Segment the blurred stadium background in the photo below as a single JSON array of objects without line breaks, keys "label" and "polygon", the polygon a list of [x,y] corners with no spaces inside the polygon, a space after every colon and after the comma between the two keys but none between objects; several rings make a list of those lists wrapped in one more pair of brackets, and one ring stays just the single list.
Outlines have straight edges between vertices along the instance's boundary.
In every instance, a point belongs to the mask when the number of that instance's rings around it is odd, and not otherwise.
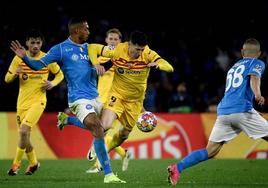
[{"label": "blurred stadium background", "polygon": [[[15,114],[18,89],[18,81],[8,85],[3,80],[14,54],[9,48],[10,41],[16,39],[24,41],[25,32],[31,28],[38,28],[44,33],[46,40],[43,50],[48,51],[50,47],[68,37],[66,25],[69,18],[75,15],[85,16],[88,20],[91,33],[89,42],[104,43],[105,32],[112,27],[119,28],[123,34],[123,40],[127,40],[130,32],[136,28],[147,33],[150,47],[156,51],[173,65],[175,71],[172,75],[152,70],[148,83],[148,88],[145,103],[145,109],[156,113],[159,119],[159,126],[151,133],[142,133],[135,129],[124,146],[132,151],[132,158],[139,159],[156,159],[177,160],[186,155],[192,150],[204,147],[216,117],[215,111],[224,91],[226,70],[240,57],[240,49],[245,39],[253,37],[259,40],[263,51],[261,59],[268,63],[268,27],[265,26],[268,19],[268,1],[259,1],[246,5],[243,1],[229,2],[223,1],[211,2],[181,1],[150,5],[141,4],[137,1],[129,3],[113,2],[109,1],[104,3],[77,1],[70,3],[60,0],[56,1],[28,4],[21,1],[6,4],[0,7],[0,118],[1,125],[0,138],[0,169],[4,174],[14,155],[17,142],[16,118]],[[33,131],[32,137],[39,159],[84,159],[88,148],[92,140],[90,133],[74,127],[67,127],[62,133],[56,129],[56,112],[65,110],[67,106],[66,84],[64,80],[60,85],[47,93],[48,99],[47,107],[37,127]],[[261,141],[252,141],[242,134],[224,148],[216,159],[267,159],[268,143]],[[264,116],[268,119],[268,73],[266,69],[262,81],[262,93],[266,100],[266,104],[262,107],[255,106],[257,110],[264,112]],[[199,183],[200,187],[205,186],[208,176],[194,183],[189,179],[184,182],[186,187]],[[116,159],[119,157],[111,152],[111,159]],[[248,185],[251,187],[257,185],[261,180],[256,179],[257,184]],[[191,175],[199,175],[203,172],[198,171]],[[267,187],[265,183],[261,183],[259,187]],[[140,182],[134,181],[133,188]],[[84,162],[80,163],[80,167],[85,167]],[[236,182],[227,187],[237,186]],[[216,187],[217,180],[211,187]],[[224,186],[224,182],[220,181],[220,185]],[[149,184],[141,184],[142,188]],[[169,164],[165,161],[163,167]],[[8,181],[4,185],[9,187]],[[17,178],[18,182],[23,180]],[[56,180],[52,183],[57,184]]]}]

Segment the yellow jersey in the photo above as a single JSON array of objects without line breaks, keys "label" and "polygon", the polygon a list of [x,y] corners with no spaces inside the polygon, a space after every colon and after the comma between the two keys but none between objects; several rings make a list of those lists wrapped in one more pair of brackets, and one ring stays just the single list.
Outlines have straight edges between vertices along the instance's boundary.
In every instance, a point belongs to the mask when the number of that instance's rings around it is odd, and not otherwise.
[{"label": "yellow jersey", "polygon": [[[28,109],[33,103],[40,102],[44,104],[45,107],[47,101],[46,96],[46,90],[42,87],[44,86],[44,82],[48,79],[49,73],[50,72],[54,74],[55,78],[51,81],[54,86],[58,84],[62,81],[64,77],[62,72],[57,64],[58,63],[53,63],[42,69],[37,71],[34,71],[23,62],[22,59],[17,56],[15,56],[12,61],[8,71],[5,77],[5,81],[8,83],[13,81],[17,76],[16,74],[16,70],[20,67],[21,68],[21,72],[19,74],[19,93],[17,103],[17,109]],[[41,51],[40,52],[36,57],[31,57],[34,59],[39,59],[45,55],[47,53],[45,53]]]},{"label": "yellow jersey", "polygon": [[91,43],[92,47],[89,51],[89,58],[93,64],[97,64],[97,56],[99,55],[112,58],[113,63],[115,71],[111,91],[115,96],[125,101],[130,101],[128,102],[137,101],[144,101],[145,93],[147,85],[147,80],[149,75],[150,69],[147,65],[154,62],[158,64],[159,69],[168,72],[173,72],[173,67],[165,60],[160,57],[156,52],[152,50],[147,45],[141,55],[136,59],[131,59],[128,53],[128,42],[124,42],[117,45],[114,50],[105,49],[103,45],[97,44],[92,44]]}]

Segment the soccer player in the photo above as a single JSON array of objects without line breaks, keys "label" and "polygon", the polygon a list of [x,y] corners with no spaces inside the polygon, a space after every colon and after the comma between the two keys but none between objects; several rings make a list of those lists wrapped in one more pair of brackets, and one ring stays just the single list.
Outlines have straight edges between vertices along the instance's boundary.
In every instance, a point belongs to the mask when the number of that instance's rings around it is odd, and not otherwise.
[{"label": "soccer player", "polygon": [[[98,81],[98,89],[101,102],[104,104],[107,100],[108,95],[112,84],[114,73],[114,69],[112,66],[103,76],[99,76]],[[59,112],[58,117],[58,125],[57,125],[60,130],[63,130],[64,126],[69,125],[74,125],[85,129],[86,127],[81,123],[77,117],[73,116],[69,116],[63,112]],[[105,41],[108,46],[112,48],[116,46],[121,42],[122,36],[121,32],[116,28],[112,28],[107,31]],[[122,166],[122,171],[126,171],[127,170],[130,158],[130,151],[126,150],[120,146],[119,146],[115,148],[115,150],[121,157],[123,161]],[[86,171],[88,173],[96,173],[100,172],[102,168],[101,167],[98,161],[97,159],[93,166]],[[90,161],[94,160],[96,157],[95,151],[93,146],[92,146],[89,151],[87,157]],[[109,134],[110,130],[105,136],[105,142],[107,146],[112,139],[112,138]],[[108,61],[110,59],[106,57],[99,56],[98,59],[100,63],[104,63]],[[115,121],[113,124],[113,127],[118,126],[120,126],[119,122]]]},{"label": "soccer player", "polygon": [[263,105],[265,101],[264,97],[261,95],[260,84],[262,75],[265,69],[265,63],[257,58],[261,55],[260,44],[255,38],[249,38],[244,43],[241,52],[243,58],[235,63],[232,68],[228,71],[227,75],[225,91],[224,97],[218,105],[217,110],[217,118],[208,141],[206,148],[194,151],[187,156],[178,163],[168,166],[168,180],[172,185],[176,185],[180,178],[180,175],[183,171],[185,169],[214,157],[221,149],[224,144],[237,136],[242,130],[251,138],[256,139],[261,138],[268,141],[268,123],[253,107],[254,98],[258,105]]},{"label": "soccer player", "polygon": [[104,105],[101,117],[102,124],[104,129],[109,129],[112,125],[113,121],[117,119],[122,123],[123,128],[113,135],[112,140],[108,146],[108,151],[110,151],[114,148],[122,144],[128,137],[133,128],[136,124],[139,115],[143,108],[143,102],[147,85],[147,81],[151,67],[168,72],[173,72],[173,67],[165,60],[158,55],[155,51],[151,50],[147,44],[147,38],[146,34],[140,31],[134,31],[130,34],[130,38],[128,42],[118,44],[114,50],[105,50],[104,45],[94,44],[96,48],[89,49],[90,51],[91,59],[93,63],[97,62],[97,54],[101,52],[103,56],[112,58],[115,70],[113,82],[110,91],[108,99]]},{"label": "soccer player", "polygon": [[[34,71],[28,66],[25,63],[19,56],[15,56],[12,61],[8,71],[5,77],[5,81],[8,83],[12,82],[15,78],[19,78],[19,83],[20,87],[19,92],[17,103],[17,120],[19,135],[19,142],[17,147],[16,154],[11,167],[8,172],[8,175],[12,176],[17,175],[21,165],[21,161],[25,152],[29,162],[29,165],[24,173],[27,175],[31,175],[39,168],[40,164],[37,160],[36,154],[31,142],[30,138],[31,134],[31,130],[38,122],[45,108],[47,100],[46,95],[46,90],[50,90],[62,81],[64,77],[62,72],[59,66],[55,63],[50,64],[49,66],[45,67],[38,71]],[[40,31],[34,29],[29,31],[26,37],[26,45],[28,49],[26,52],[28,56],[34,59],[40,59],[46,54],[40,50],[43,44],[44,38]],[[50,82],[48,79],[49,72],[55,75],[54,79]]]},{"label": "soccer player", "polygon": [[94,145],[97,156],[100,161],[105,176],[104,179],[104,183],[126,183],[126,182],[118,178],[112,171],[108,155],[104,141],[104,130],[100,121],[97,115],[101,112],[102,105],[98,98],[98,93],[96,85],[96,78],[97,74],[102,75],[105,70],[105,66],[97,65],[93,66],[88,57],[88,48],[94,48],[94,44],[93,47],[86,42],[89,36],[89,27],[87,21],[84,19],[78,18],[74,18],[69,21],[68,26],[70,37],[64,41],[52,47],[47,54],[39,60],[33,60],[27,56],[24,49],[18,41],[11,41],[11,48],[27,65],[36,70],[40,70],[42,68],[47,66],[53,62],[57,62],[60,66],[66,78],[68,90],[68,102],[71,110],[87,128],[91,132],[94,137]]}]

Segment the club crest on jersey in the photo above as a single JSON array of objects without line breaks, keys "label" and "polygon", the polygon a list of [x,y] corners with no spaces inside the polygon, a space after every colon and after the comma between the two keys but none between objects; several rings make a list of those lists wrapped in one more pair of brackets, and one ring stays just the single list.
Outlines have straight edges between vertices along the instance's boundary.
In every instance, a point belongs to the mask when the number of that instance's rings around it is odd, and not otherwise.
[{"label": "club crest on jersey", "polygon": [[88,110],[92,109],[92,105],[88,104],[86,106],[87,111]]},{"label": "club crest on jersey", "polygon": [[124,69],[120,67],[117,69],[117,70],[119,74],[124,74]]},{"label": "club crest on jersey", "polygon": [[84,52],[83,48],[81,46],[80,48],[80,52]]},{"label": "club crest on jersey", "polygon": [[27,80],[28,78],[28,76],[25,72],[22,76],[23,81],[24,80]]},{"label": "club crest on jersey", "polygon": [[73,54],[71,57],[71,58],[73,61],[77,61],[79,58],[80,57],[76,54]]}]

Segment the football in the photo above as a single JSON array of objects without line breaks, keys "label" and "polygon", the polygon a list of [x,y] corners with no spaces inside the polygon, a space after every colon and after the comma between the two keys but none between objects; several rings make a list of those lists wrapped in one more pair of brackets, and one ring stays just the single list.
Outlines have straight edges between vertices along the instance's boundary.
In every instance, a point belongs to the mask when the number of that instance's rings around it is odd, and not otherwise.
[{"label": "football", "polygon": [[157,124],[157,118],[152,112],[146,111],[142,113],[141,113],[138,119],[137,123],[137,127],[143,132],[150,132],[155,129],[155,128]]}]

